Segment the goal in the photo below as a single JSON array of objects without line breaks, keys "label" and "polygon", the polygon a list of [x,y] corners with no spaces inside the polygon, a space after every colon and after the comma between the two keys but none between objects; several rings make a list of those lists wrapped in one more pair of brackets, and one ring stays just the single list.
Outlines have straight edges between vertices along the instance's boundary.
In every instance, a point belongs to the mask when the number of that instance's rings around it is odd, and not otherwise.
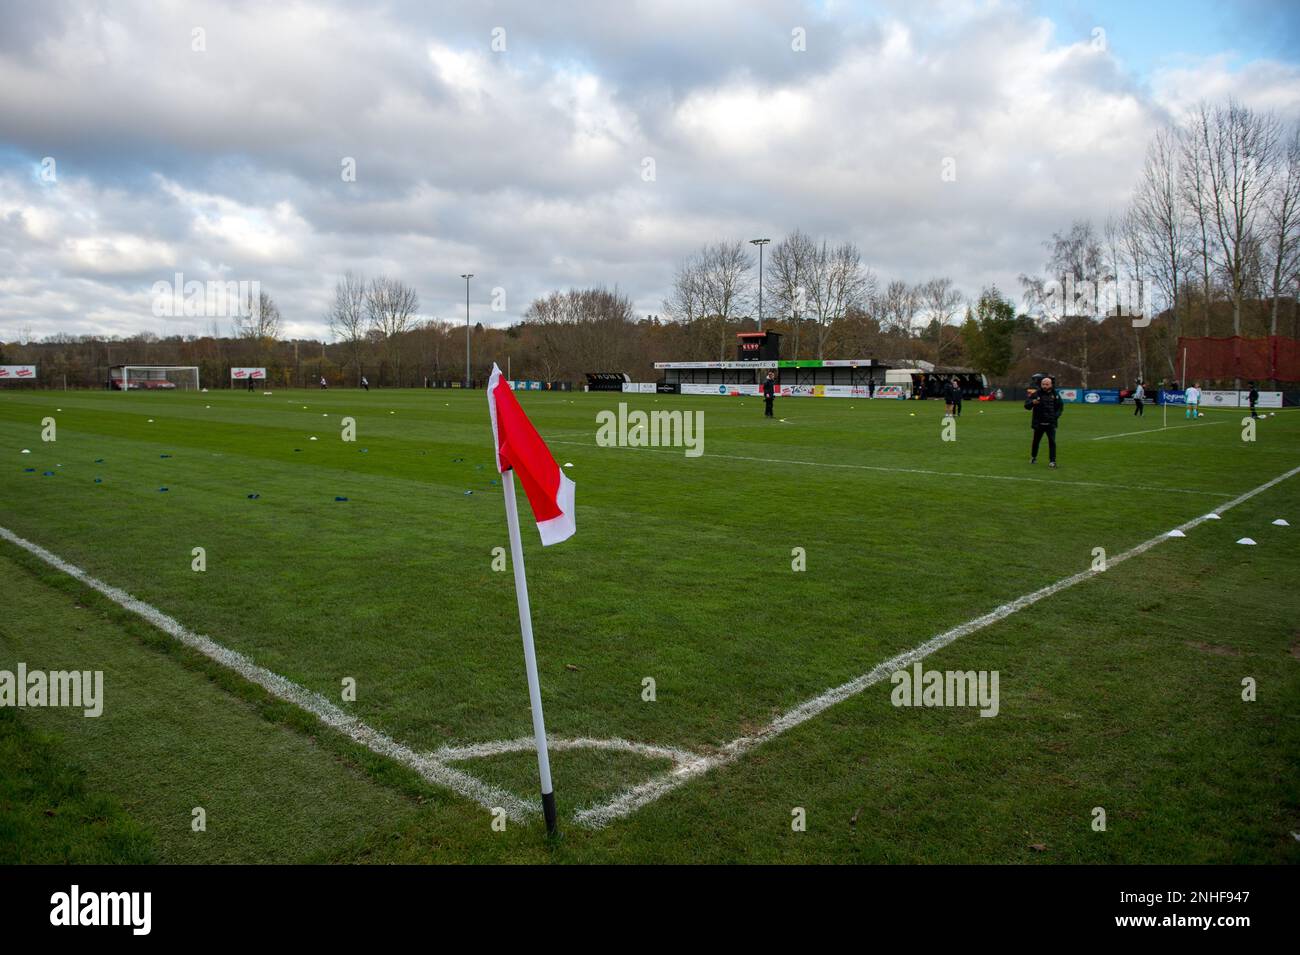
[{"label": "goal", "polygon": [[108,387],[112,390],[128,391],[133,390],[190,390],[197,391],[199,387],[199,370],[197,366],[171,366],[117,365],[109,369]]}]

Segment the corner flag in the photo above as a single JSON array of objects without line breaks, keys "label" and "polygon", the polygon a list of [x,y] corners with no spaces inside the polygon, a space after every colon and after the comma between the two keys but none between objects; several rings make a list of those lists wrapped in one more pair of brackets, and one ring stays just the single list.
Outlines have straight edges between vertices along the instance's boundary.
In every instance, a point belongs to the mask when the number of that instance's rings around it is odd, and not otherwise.
[{"label": "corner flag", "polygon": [[502,475],[507,522],[537,754],[544,816],[548,833],[557,832],[556,808],[550,770],[532,630],[530,609],[518,519],[514,477],[517,473],[530,503],[544,546],[564,541],[575,533],[574,498],[575,484],[562,471],[523,411],[498,366],[494,363],[487,390],[497,466]]},{"label": "corner flag", "polygon": [[499,367],[494,364],[488,386],[488,398],[492,422],[498,469],[502,473],[511,470],[516,471],[532,508],[544,546],[559,543],[575,533],[574,504],[575,483],[564,474],[518,403],[508,383],[503,379]]}]

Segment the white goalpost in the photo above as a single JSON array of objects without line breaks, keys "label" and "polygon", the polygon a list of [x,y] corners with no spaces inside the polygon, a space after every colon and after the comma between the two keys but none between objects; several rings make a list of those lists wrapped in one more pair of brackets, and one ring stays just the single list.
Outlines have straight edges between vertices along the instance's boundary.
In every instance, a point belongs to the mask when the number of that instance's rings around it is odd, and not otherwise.
[{"label": "white goalpost", "polygon": [[200,387],[198,366],[121,365],[110,367],[108,385],[110,389],[124,391],[170,391],[174,390],[197,391]]}]

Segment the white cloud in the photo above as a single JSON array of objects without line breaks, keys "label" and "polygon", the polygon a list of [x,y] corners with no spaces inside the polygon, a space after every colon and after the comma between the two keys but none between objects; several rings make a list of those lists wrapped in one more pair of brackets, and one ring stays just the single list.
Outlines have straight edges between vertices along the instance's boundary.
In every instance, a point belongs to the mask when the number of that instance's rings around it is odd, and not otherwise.
[{"label": "white cloud", "polygon": [[[202,331],[202,324],[160,327],[148,310],[148,288],[182,270],[188,278],[256,278],[276,299],[292,332],[319,334],[335,277],[346,269],[398,274],[420,290],[423,313],[457,318],[464,306],[460,272],[475,271],[475,288],[506,287],[509,310],[484,319],[516,320],[533,297],[576,282],[619,285],[642,312],[658,311],[676,261],[704,242],[804,229],[835,241],[853,239],[882,279],[950,275],[969,296],[991,281],[1014,293],[1016,275],[1040,265],[1042,240],[1077,217],[1103,218],[1126,202],[1150,130],[1198,99],[1231,96],[1294,117],[1300,110],[1300,78],[1293,64],[1209,57],[1143,75],[1081,37],[1058,38],[1050,21],[1016,6],[953,1],[921,10],[897,3],[873,20],[855,4],[804,5],[774,0],[629,9],[607,3],[438,13],[399,0],[382,13],[305,0],[285,5],[118,5],[103,11],[47,6],[45,19],[24,21],[25,48],[0,48],[0,187],[0,340],[29,325],[37,335],[61,332]],[[45,154],[58,159],[59,182],[42,184],[30,171]],[[508,52],[492,53],[490,30],[500,24],[508,30]],[[790,29],[807,29],[807,52],[790,49]],[[356,160],[356,182],[339,177],[343,156]],[[191,50],[193,28],[206,30],[206,52]],[[656,180],[641,179],[645,156],[655,158]],[[956,182],[940,178],[946,158],[955,160]]]}]

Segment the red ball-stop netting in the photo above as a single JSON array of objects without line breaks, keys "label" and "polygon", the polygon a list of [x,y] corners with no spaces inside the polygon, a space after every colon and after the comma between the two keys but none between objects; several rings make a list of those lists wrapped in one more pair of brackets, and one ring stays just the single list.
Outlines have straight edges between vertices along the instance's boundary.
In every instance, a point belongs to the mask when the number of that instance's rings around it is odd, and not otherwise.
[{"label": "red ball-stop netting", "polygon": [[1300,340],[1281,336],[1270,336],[1265,338],[1192,338],[1180,337],[1178,341],[1179,357],[1186,348],[1187,378],[1224,379],[1300,381]]}]

